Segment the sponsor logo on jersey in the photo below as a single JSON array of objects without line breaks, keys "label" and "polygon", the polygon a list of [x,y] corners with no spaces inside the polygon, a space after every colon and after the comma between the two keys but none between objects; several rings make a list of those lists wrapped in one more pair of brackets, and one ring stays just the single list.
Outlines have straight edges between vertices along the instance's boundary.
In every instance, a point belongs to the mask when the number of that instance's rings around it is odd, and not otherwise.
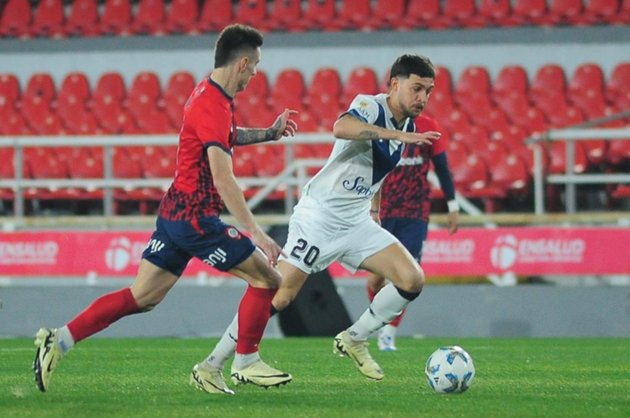
[{"label": "sponsor logo on jersey", "polygon": [[343,188],[349,191],[354,191],[358,196],[365,197],[371,197],[374,193],[370,190],[370,186],[365,184],[365,177],[358,176],[353,180],[344,180],[342,183]]},{"label": "sponsor logo on jersey", "polygon": [[226,262],[227,258],[227,254],[223,249],[219,248],[217,248],[214,252],[210,253],[208,257],[203,260],[203,262],[211,266],[215,266],[218,263],[222,263]]},{"label": "sponsor logo on jersey", "polygon": [[416,166],[424,164],[424,160],[422,156],[418,156],[416,157],[407,157],[401,158],[398,164],[400,166]]}]

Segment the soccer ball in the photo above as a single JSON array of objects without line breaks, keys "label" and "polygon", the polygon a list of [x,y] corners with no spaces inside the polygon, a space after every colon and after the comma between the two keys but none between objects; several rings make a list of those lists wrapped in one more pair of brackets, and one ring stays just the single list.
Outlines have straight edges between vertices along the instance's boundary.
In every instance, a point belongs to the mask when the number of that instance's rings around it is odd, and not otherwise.
[{"label": "soccer ball", "polygon": [[446,346],[440,348],[433,352],[426,362],[425,373],[428,385],[437,393],[458,393],[466,391],[471,385],[475,375],[475,370],[473,361],[469,354],[459,346]]}]

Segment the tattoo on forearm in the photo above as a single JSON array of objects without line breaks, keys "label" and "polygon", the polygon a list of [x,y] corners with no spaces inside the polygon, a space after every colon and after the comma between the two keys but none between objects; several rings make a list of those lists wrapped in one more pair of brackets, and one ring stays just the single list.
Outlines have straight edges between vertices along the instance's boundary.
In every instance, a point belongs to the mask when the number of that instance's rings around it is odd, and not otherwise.
[{"label": "tattoo on forearm", "polygon": [[371,140],[379,139],[379,134],[376,132],[368,130],[364,130],[359,133],[359,137],[360,139]]},{"label": "tattoo on forearm", "polygon": [[246,145],[253,144],[270,141],[274,139],[274,133],[273,129],[259,129],[241,128],[237,128],[237,139],[236,141],[237,145]]}]

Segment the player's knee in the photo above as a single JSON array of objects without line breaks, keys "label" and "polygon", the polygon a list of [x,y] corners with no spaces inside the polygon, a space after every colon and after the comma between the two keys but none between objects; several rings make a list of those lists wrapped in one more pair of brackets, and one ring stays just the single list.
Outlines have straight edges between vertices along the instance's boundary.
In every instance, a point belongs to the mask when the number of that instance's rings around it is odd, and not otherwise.
[{"label": "player's knee", "polygon": [[425,281],[423,270],[419,269],[409,269],[405,271],[401,274],[401,278],[398,283],[397,287],[407,292],[415,293],[419,293],[422,291]]},{"label": "player's knee", "polygon": [[296,294],[292,292],[280,289],[276,294],[272,302],[272,306],[273,305],[277,311],[281,311],[285,309],[295,298]]}]

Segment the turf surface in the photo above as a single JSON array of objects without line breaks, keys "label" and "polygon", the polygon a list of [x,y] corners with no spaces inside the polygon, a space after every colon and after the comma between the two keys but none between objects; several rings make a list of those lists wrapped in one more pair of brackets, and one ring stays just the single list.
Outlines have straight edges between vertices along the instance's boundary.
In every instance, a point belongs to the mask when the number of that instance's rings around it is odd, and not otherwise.
[{"label": "turf surface", "polygon": [[[204,357],[217,339],[96,339],[83,342],[64,359],[55,372],[49,392],[41,393],[36,390],[31,370],[34,348],[30,339],[0,339],[0,417],[267,417],[282,418],[305,417],[410,417],[432,416],[455,417],[630,417],[630,339],[399,339],[397,353],[379,353],[373,343],[371,351],[386,373],[382,382],[368,381],[359,374],[350,360],[332,355],[332,338],[270,339],[263,341],[261,353],[268,362],[293,374],[294,381],[286,386],[267,390],[251,386],[238,386],[236,396],[208,395],[188,385],[188,375],[193,364]],[[423,368],[426,358],[437,346],[459,343],[474,358],[477,374],[470,390],[460,395],[439,395],[432,392],[424,381]]]}]

